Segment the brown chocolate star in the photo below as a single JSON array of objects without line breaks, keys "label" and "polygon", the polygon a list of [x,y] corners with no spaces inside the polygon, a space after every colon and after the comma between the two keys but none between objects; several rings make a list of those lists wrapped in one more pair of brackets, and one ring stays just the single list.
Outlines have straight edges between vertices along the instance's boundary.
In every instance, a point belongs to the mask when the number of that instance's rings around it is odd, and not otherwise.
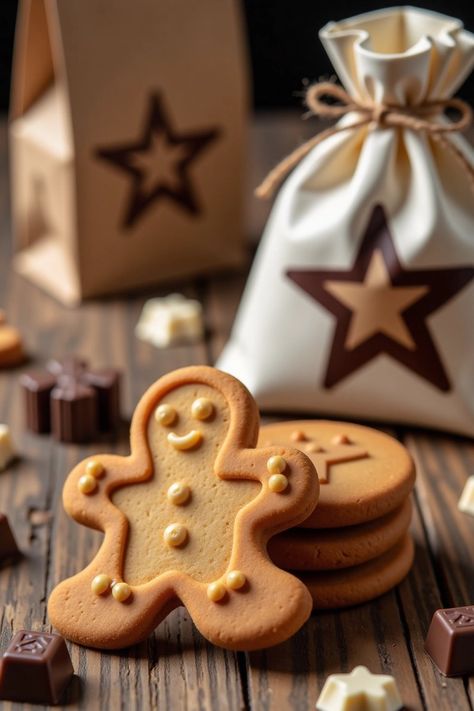
[{"label": "brown chocolate star", "polygon": [[175,133],[165,109],[162,97],[158,93],[150,96],[148,114],[142,136],[135,141],[97,150],[96,155],[129,174],[132,180],[130,195],[122,223],[124,228],[130,228],[153,203],[165,198],[172,200],[192,215],[197,215],[202,211],[190,175],[190,166],[196,158],[218,135],[218,129],[196,132]]},{"label": "brown chocolate star", "polygon": [[352,268],[348,270],[291,269],[286,272],[289,278],[336,317],[337,322],[324,381],[325,388],[332,387],[382,353],[389,355],[442,391],[447,391],[452,387],[426,321],[429,316],[444,305],[468,284],[474,275],[474,267],[405,270],[400,262],[389,229],[384,209],[378,204],[373,211]]}]

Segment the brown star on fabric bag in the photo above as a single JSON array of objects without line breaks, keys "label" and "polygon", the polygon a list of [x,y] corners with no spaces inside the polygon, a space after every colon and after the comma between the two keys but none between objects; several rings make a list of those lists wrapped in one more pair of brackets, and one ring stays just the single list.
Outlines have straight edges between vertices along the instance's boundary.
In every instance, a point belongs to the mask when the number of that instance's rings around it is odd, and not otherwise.
[{"label": "brown star on fabric bag", "polygon": [[428,327],[427,318],[457,294],[474,277],[474,267],[405,270],[397,254],[383,207],[378,204],[373,210],[353,266],[348,270],[289,269],[286,273],[291,280],[334,315],[337,321],[324,381],[325,388],[331,388],[381,353],[389,355],[444,392],[450,390],[451,385],[440,355]]}]

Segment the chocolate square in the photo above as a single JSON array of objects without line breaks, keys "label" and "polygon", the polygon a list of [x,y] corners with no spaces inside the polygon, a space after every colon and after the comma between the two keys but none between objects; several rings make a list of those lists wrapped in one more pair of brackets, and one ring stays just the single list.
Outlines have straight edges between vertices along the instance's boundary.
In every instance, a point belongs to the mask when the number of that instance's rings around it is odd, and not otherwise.
[{"label": "chocolate square", "polygon": [[474,673],[474,606],[459,607],[442,609],[437,610],[433,616],[425,643],[425,649],[441,672],[447,676],[469,675]]},{"label": "chocolate square", "polygon": [[25,702],[49,704],[57,704],[73,676],[74,672],[69,654],[64,639],[59,635],[47,633],[20,630],[12,639],[0,663],[0,698],[6,700]]}]

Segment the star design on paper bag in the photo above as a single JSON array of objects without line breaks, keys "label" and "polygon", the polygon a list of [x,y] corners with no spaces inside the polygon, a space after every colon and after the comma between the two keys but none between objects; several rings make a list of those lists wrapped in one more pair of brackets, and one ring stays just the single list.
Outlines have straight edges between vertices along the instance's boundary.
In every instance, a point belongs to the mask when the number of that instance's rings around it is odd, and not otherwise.
[{"label": "star design on paper bag", "polygon": [[336,317],[336,326],[324,381],[325,388],[331,388],[381,354],[387,354],[443,392],[452,387],[427,323],[427,318],[444,305],[467,285],[474,276],[474,267],[405,269],[398,257],[383,207],[378,204],[373,211],[352,268],[347,270],[289,269],[286,276]]},{"label": "star design on paper bag", "polygon": [[163,199],[171,200],[181,208],[193,216],[201,213],[201,207],[191,175],[192,165],[201,153],[217,138],[219,131],[214,129],[191,132],[180,132],[174,129],[161,95],[155,92],[149,99],[148,113],[141,136],[136,140],[113,146],[97,149],[96,155],[127,174],[131,180],[129,197],[122,223],[124,228],[131,228],[149,207]]}]

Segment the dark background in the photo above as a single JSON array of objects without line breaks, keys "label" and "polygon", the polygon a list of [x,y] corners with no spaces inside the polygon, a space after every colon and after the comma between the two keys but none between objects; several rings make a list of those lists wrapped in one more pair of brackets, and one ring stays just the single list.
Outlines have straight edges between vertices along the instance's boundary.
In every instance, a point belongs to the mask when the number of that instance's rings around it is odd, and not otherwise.
[{"label": "dark background", "polygon": [[[331,67],[317,36],[317,30],[330,20],[340,20],[358,13],[396,5],[396,0],[384,0],[360,2],[352,0],[332,0],[325,2],[318,0],[244,0],[248,39],[253,69],[254,103],[257,108],[269,108],[299,105],[303,78],[314,80],[331,74]],[[0,0],[0,109],[7,109],[8,103],[11,57],[17,0]],[[474,32],[474,0],[422,0],[415,3],[419,7],[423,7],[460,18],[468,29]],[[474,74],[466,83],[460,93],[465,99],[472,100],[474,96]]]}]

